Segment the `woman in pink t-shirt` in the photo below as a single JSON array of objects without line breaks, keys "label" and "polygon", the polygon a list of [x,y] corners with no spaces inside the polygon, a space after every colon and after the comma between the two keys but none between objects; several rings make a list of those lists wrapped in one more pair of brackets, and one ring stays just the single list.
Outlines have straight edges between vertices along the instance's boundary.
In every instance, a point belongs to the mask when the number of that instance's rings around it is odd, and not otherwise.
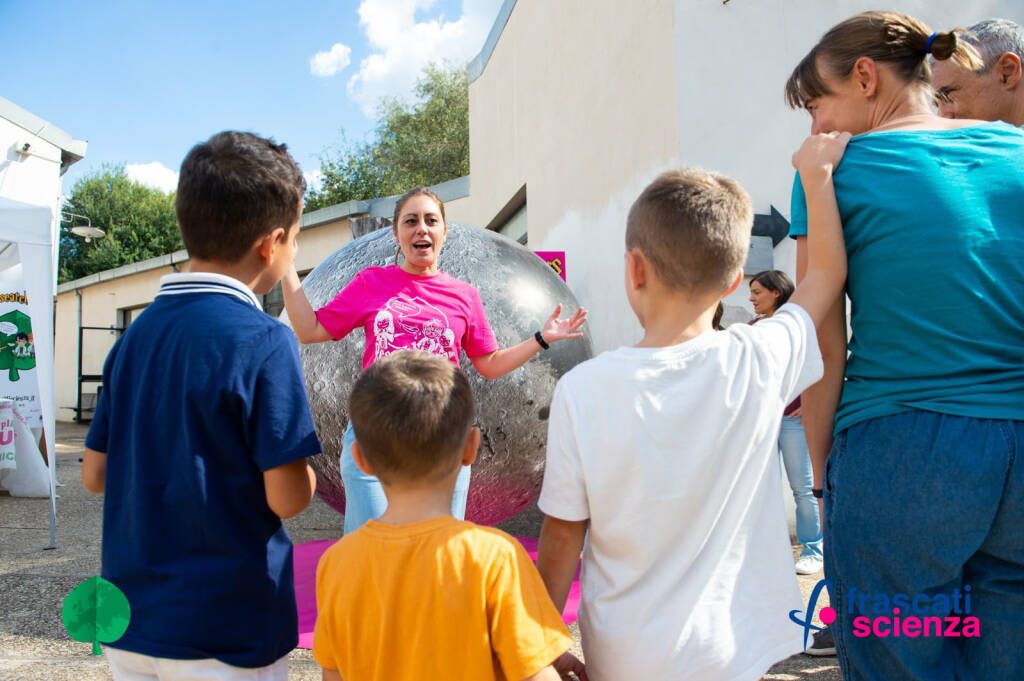
[{"label": "woman in pink t-shirt", "polygon": [[[428,187],[417,187],[397,200],[392,230],[404,263],[385,267],[369,267],[361,271],[332,301],[314,312],[305,294],[293,265],[281,282],[287,313],[300,343],[309,343],[340,339],[359,326],[367,331],[362,363],[364,369],[380,358],[402,349],[415,349],[441,355],[457,365],[463,349],[480,375],[493,380],[518,368],[549,343],[582,336],[578,331],[587,318],[583,307],[568,319],[559,319],[560,304],[536,335],[510,348],[498,348],[476,288],[439,270],[436,263],[447,232],[443,203]],[[343,437],[341,471],[346,493],[345,534],[353,531],[370,519],[380,517],[388,503],[377,478],[361,473],[350,456],[354,434],[350,423]],[[452,504],[453,516],[464,518],[471,469],[466,465],[458,478]]]}]

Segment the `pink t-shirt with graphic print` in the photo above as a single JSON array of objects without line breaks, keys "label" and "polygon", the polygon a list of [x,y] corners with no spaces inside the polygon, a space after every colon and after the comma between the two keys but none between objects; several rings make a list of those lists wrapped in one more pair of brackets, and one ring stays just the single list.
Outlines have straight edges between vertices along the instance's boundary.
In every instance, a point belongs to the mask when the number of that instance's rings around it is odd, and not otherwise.
[{"label": "pink t-shirt with graphic print", "polygon": [[474,287],[443,272],[432,275],[416,275],[408,273],[397,266],[365,268],[330,302],[315,312],[318,321],[336,341],[358,327],[362,326],[367,334],[362,366],[364,370],[378,359],[402,349],[422,350],[445,357],[458,365],[461,347],[469,357],[485,355],[499,349],[486,317],[478,291]]}]

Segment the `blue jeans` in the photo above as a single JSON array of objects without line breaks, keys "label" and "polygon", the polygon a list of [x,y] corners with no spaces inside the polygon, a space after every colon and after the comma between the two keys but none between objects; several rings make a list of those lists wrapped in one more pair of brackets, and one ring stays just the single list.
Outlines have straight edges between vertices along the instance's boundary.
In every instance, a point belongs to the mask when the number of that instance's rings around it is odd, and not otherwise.
[{"label": "blue jeans", "polygon": [[[876,680],[981,681],[1024,678],[1024,550],[1024,460],[1024,421],[989,420],[947,415],[916,410],[857,423],[836,436],[826,467],[825,501],[826,576],[832,581],[831,604],[839,614],[832,628],[844,681]],[[980,637],[899,636],[854,636],[853,617],[864,613],[855,594],[950,595],[971,586],[971,615],[979,618]]]},{"label": "blue jeans", "polygon": [[803,427],[799,418],[783,416],[779,437],[779,448],[786,475],[794,496],[796,517],[796,529],[797,539],[803,546],[801,557],[810,556],[822,559],[822,537],[818,504],[812,493],[813,483],[812,468]]},{"label": "blue jeans", "polygon": [[[351,453],[351,447],[356,438],[350,422],[342,438],[342,453],[340,459],[340,470],[345,492],[344,535],[354,531],[371,519],[375,519],[381,516],[387,508],[387,498],[377,477],[363,473],[354,462]],[[457,478],[452,501],[451,511],[453,516],[459,519],[464,519],[470,481],[471,466],[463,466]]]}]

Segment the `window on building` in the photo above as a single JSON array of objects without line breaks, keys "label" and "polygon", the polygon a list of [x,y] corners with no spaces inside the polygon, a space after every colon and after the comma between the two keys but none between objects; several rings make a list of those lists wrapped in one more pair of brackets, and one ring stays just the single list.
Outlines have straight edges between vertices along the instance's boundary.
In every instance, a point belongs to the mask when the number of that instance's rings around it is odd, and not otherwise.
[{"label": "window on building", "polygon": [[487,228],[497,232],[508,238],[515,240],[525,246],[528,241],[528,231],[526,193],[526,187],[524,184],[497,214]]},{"label": "window on building", "polygon": [[118,310],[118,324],[121,329],[126,329],[130,324],[148,305],[144,305],[130,308],[122,308]]},{"label": "window on building", "polygon": [[526,205],[524,204],[516,212],[512,214],[506,222],[496,231],[509,238],[515,240],[524,245],[528,243],[527,212]]}]

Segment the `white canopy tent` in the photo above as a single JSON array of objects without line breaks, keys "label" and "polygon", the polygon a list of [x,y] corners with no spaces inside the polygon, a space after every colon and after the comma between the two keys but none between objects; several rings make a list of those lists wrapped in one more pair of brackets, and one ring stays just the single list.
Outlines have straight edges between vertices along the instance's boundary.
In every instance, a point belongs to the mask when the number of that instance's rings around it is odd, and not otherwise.
[{"label": "white canopy tent", "polygon": [[0,272],[21,264],[33,332],[40,403],[47,446],[50,478],[50,548],[55,548],[56,509],[55,446],[55,385],[54,381],[53,304],[57,243],[55,236],[56,226],[51,207],[28,204],[0,196]]}]

